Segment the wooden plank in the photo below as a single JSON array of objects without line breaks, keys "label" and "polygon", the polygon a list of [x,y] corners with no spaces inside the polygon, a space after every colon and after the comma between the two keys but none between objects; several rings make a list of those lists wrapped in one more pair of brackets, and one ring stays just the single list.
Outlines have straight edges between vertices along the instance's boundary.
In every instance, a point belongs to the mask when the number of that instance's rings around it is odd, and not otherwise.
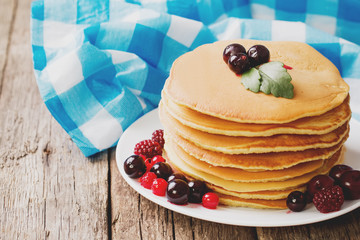
[{"label": "wooden plank", "polygon": [[290,227],[272,228],[258,228],[257,232],[259,239],[275,239],[292,239],[296,240],[309,239],[351,239],[358,239],[360,235],[360,209],[357,210],[339,217],[329,220],[317,223],[299,226]]},{"label": "wooden plank", "polygon": [[112,239],[125,239],[131,235],[133,240],[137,239],[141,239],[140,216],[140,198],[139,194],[130,187],[121,176],[116,165],[115,153],[115,149],[111,149],[110,162],[110,184],[111,206],[111,227]]},{"label": "wooden plank", "polygon": [[66,133],[51,116],[40,97],[33,74],[29,38],[30,0],[26,1],[19,1],[16,14],[4,76],[3,89],[0,98],[0,239],[108,239],[107,221],[108,185],[108,165],[106,152],[89,159],[85,158]]},{"label": "wooden plank", "polygon": [[17,2],[14,0],[2,0],[1,4],[0,13],[0,94],[1,92],[1,88],[3,77],[3,73],[5,66],[5,64],[8,53],[9,46],[10,32],[13,26],[12,25],[14,19],[16,6]]},{"label": "wooden plank", "polygon": [[231,240],[234,239],[250,240],[257,239],[256,232],[255,228],[248,227],[236,226],[221,224],[195,219],[193,221],[194,235],[194,239],[227,239]]}]

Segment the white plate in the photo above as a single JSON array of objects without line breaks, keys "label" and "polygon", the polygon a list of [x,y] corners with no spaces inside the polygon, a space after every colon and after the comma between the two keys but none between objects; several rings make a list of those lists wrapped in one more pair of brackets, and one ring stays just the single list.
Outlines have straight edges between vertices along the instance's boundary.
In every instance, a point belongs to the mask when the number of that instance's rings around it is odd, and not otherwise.
[{"label": "white plate", "polygon": [[[131,179],[125,173],[123,167],[123,163],[128,156],[132,155],[135,144],[141,140],[150,139],[153,131],[162,127],[158,117],[158,111],[155,109],[142,117],[135,122],[124,132],[117,145],[116,154],[117,165],[121,174],[131,187],[146,198],[164,207],[182,214],[197,218],[214,222],[235,225],[259,227],[284,226],[291,226],[312,223],[327,220],[342,215],[360,207],[360,200],[346,201],[340,211],[325,214],[318,212],[312,204],[309,204],[304,211],[296,213],[288,210],[275,210],[220,206],[215,210],[207,209],[198,204],[189,204],[185,206],[180,206],[169,203],[165,197],[160,197],[152,194],[151,190],[146,189],[141,186],[137,179]],[[360,142],[360,124],[354,120],[350,122],[351,127],[350,136],[346,143],[345,163],[351,166],[355,169],[360,169],[360,149],[358,146]]]}]

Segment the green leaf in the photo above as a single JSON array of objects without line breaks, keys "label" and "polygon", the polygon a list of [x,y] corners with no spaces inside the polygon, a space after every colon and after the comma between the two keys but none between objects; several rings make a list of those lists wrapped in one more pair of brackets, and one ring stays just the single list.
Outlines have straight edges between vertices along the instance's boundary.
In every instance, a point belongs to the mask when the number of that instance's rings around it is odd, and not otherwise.
[{"label": "green leaf", "polygon": [[276,97],[282,97],[290,99],[294,96],[293,90],[293,86],[290,82],[292,81],[291,77],[287,71],[283,66],[284,64],[280,62],[269,62],[262,65],[257,69],[256,68],[252,68],[244,73],[242,74],[242,78],[241,83],[248,89],[256,93],[260,91],[264,92],[266,94],[272,94]]},{"label": "green leaf", "polygon": [[245,88],[257,93],[258,91],[259,93],[261,82],[261,77],[259,71],[255,68],[251,68],[251,69],[243,73],[242,76],[241,81]]},{"label": "green leaf", "polygon": [[260,89],[263,92],[267,94],[272,94],[276,97],[293,98],[293,85],[289,82],[292,80],[286,69],[282,67],[284,64],[280,62],[270,62],[265,64],[264,64],[259,67],[259,72],[262,78],[262,83]]}]

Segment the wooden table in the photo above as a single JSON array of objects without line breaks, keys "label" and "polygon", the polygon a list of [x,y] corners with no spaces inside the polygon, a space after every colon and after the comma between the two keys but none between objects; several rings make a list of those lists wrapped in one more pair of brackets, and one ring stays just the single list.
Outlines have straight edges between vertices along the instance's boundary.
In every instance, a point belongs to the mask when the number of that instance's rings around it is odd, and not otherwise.
[{"label": "wooden table", "polygon": [[328,221],[304,226],[273,228],[262,228],[234,226],[212,223],[185,216],[171,211],[157,205],[142,197],[129,187],[119,174],[115,159],[115,149],[111,149],[89,158],[85,158],[66,133],[54,119],[46,108],[40,97],[33,71],[29,29],[30,15],[30,0],[1,0],[0,11],[0,239],[157,239],[360,239],[360,209]]}]

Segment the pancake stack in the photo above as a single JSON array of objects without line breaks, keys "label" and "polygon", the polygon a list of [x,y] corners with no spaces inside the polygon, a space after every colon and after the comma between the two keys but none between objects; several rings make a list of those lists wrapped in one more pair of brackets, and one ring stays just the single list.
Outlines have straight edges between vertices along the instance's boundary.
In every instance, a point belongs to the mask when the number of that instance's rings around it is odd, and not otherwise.
[{"label": "pancake stack", "polygon": [[[313,48],[303,43],[291,42],[272,42],[248,40],[237,40],[235,41],[222,41],[202,46],[182,56],[175,61],[164,87],[159,108],[160,119],[164,127],[165,139],[164,153],[167,160],[173,167],[189,177],[205,181],[208,187],[218,193],[221,203],[226,205],[262,208],[286,208],[286,198],[289,193],[296,190],[305,191],[305,185],[313,177],[319,174],[327,174],[332,166],[342,162],[343,145],[349,135],[349,121],[351,114],[349,104],[348,87],[333,64]],[[245,89],[241,82],[241,77],[234,74],[223,61],[222,54],[225,47],[234,42],[242,44],[247,49],[256,44],[262,44],[270,50],[271,61],[280,61],[293,68],[288,71],[292,78],[291,82],[294,86],[294,99],[279,98],[261,93],[254,93]]]}]

